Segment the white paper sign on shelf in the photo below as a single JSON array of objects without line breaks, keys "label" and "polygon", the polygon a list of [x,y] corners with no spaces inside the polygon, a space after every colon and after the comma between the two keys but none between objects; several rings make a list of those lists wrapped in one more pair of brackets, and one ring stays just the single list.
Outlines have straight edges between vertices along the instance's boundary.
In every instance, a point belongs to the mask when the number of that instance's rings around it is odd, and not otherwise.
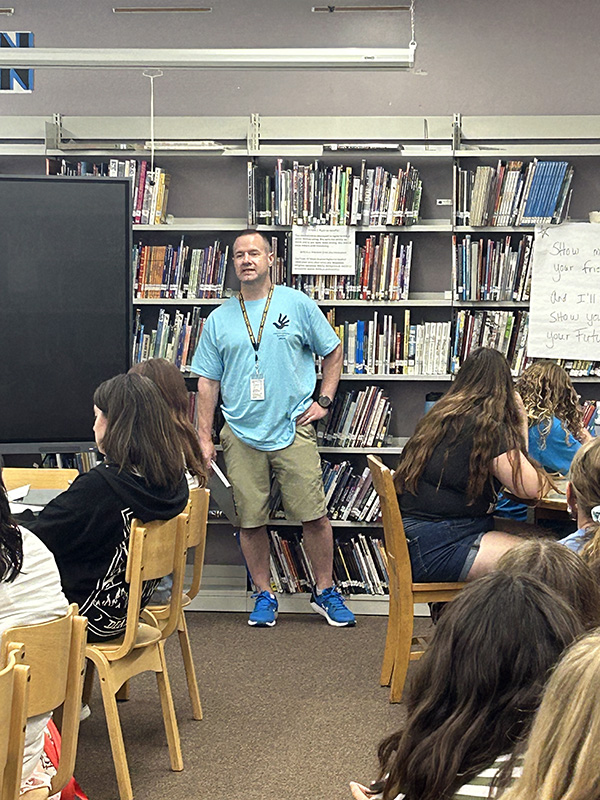
[{"label": "white paper sign on shelf", "polygon": [[528,355],[534,357],[594,360],[600,359],[600,225],[587,223],[566,223],[561,225],[536,228],[532,267],[532,277],[528,345]]},{"label": "white paper sign on shelf", "polygon": [[355,271],[355,229],[345,226],[332,226],[328,225],[308,226],[294,225],[292,229],[292,274],[324,274],[353,275]]}]

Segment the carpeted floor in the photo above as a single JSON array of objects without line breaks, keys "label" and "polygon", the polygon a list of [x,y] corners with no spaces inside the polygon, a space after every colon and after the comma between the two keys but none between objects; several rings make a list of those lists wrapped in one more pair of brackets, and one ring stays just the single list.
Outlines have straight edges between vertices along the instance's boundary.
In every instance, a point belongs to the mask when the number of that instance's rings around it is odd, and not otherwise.
[{"label": "carpeted floor", "polygon": [[[221,613],[188,613],[188,617],[204,712],[203,721],[192,720],[178,644],[172,637],[167,650],[171,682],[180,729],[185,769],[180,773],[171,772],[154,676],[144,675],[132,680],[130,700],[119,705],[135,797],[144,800],[170,798],[201,798],[205,800],[349,800],[348,782],[352,779],[367,781],[375,777],[377,743],[384,734],[399,726],[403,718],[402,706],[388,704],[388,690],[378,683],[387,618],[362,616],[354,629],[332,629],[318,615],[281,615],[274,629],[252,629],[246,623],[246,615]],[[91,702],[92,716],[81,725],[76,776],[91,800],[111,800],[118,797],[99,688],[96,682]],[[419,631],[430,621],[418,620]]]}]

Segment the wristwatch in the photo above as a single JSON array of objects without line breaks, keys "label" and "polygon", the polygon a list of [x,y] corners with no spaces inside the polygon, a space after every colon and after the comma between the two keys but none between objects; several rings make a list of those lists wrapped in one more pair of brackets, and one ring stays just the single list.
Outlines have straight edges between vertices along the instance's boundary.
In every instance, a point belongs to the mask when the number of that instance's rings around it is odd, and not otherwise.
[{"label": "wristwatch", "polygon": [[332,402],[332,400],[329,396],[325,395],[320,395],[316,401],[318,405],[325,409],[329,408]]}]

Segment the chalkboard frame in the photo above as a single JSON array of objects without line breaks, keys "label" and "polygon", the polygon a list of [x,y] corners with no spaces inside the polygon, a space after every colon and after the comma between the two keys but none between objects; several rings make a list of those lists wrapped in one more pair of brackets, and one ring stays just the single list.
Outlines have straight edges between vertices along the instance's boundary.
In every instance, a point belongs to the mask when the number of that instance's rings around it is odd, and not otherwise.
[{"label": "chalkboard frame", "polygon": [[[0,177],[0,399],[0,453],[24,453],[84,451],[94,449],[92,392],[99,383],[131,367],[132,315],[132,179],[89,176],[36,176],[4,175]],[[15,324],[22,312],[24,325]],[[31,368],[36,359],[40,371]]]}]

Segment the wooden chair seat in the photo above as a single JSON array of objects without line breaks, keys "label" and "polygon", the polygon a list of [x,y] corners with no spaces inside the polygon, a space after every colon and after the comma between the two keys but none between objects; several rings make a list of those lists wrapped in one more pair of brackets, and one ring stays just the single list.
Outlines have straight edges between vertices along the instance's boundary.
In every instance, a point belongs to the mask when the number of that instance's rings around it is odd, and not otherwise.
[{"label": "wooden chair seat", "polygon": [[[161,631],[154,625],[139,622],[137,630],[136,637],[131,649],[144,648],[159,641],[161,637]],[[124,635],[106,642],[95,642],[91,643],[95,648],[103,652],[110,661],[111,653],[118,651],[122,646],[126,635]]]},{"label": "wooden chair seat", "polygon": [[391,470],[376,457],[369,455],[367,459],[374,485],[380,500],[389,577],[389,613],[386,640],[380,682],[382,686],[390,686],[390,703],[401,701],[408,668],[410,661],[419,659],[423,654],[427,641],[425,636],[413,637],[414,623],[414,603],[449,602],[468,584],[461,582],[413,583],[411,565],[405,533]]}]

